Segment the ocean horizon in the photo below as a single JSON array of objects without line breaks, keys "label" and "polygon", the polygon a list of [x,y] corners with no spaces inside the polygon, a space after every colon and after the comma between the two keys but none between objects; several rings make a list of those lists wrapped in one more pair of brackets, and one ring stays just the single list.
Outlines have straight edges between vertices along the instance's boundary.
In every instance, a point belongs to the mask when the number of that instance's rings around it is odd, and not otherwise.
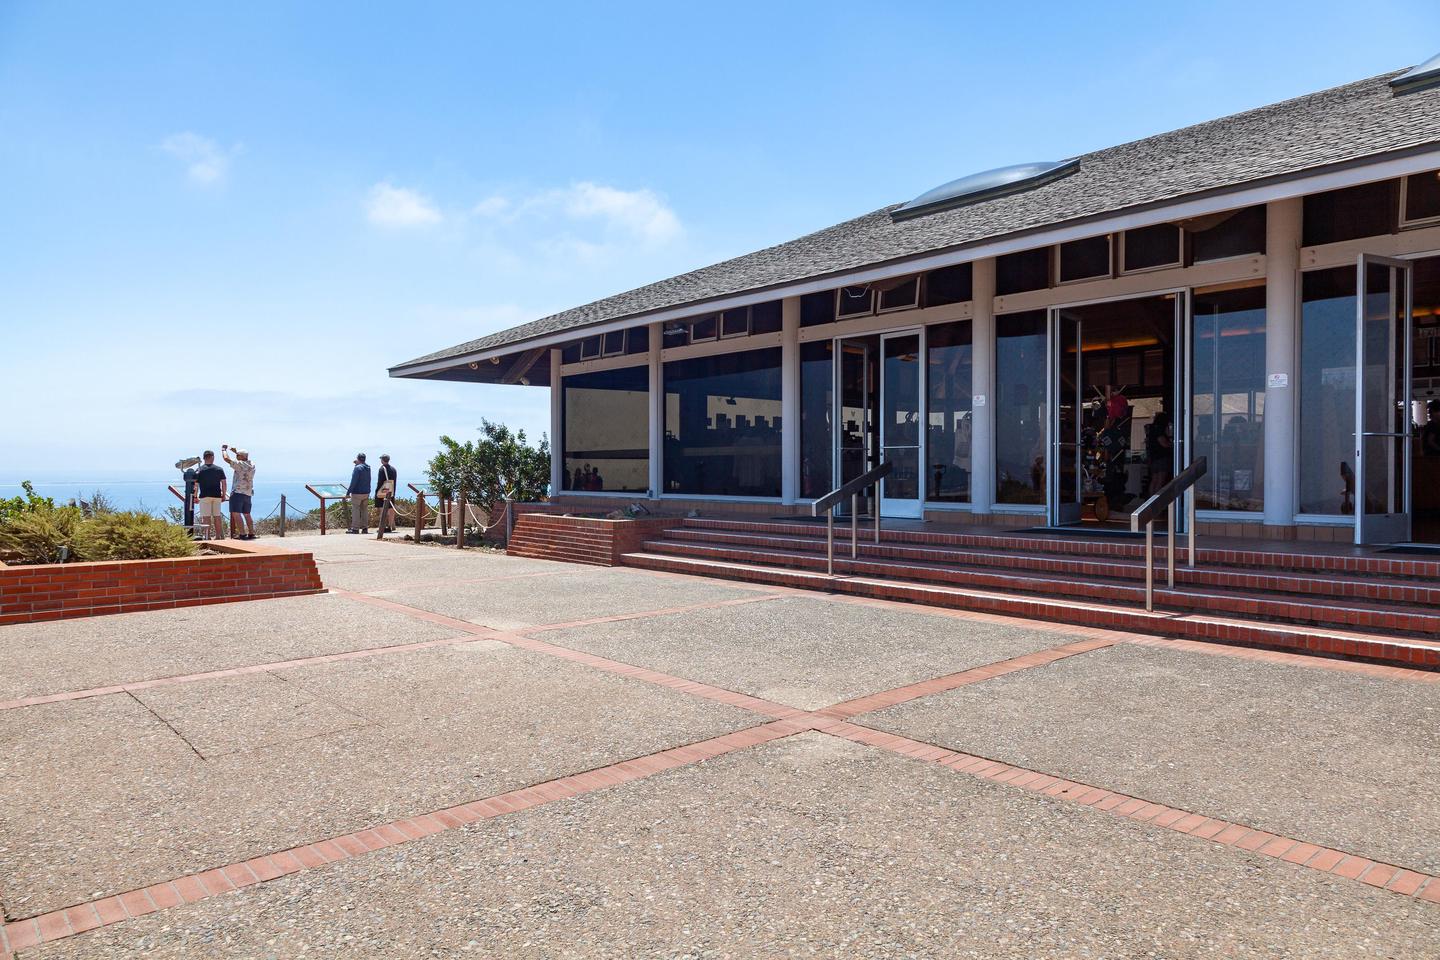
[{"label": "ocean horizon", "polygon": [[[59,504],[81,499],[90,500],[98,490],[119,510],[141,510],[163,516],[170,506],[180,507],[182,502],[167,489],[171,485],[183,491],[183,482],[177,474],[174,478],[118,480],[90,479],[31,481],[36,494],[52,498]],[[348,480],[347,476],[328,480],[256,480],[252,506],[252,517],[259,520],[277,511],[282,494],[287,498],[287,509],[303,513],[319,507],[320,501],[306,489],[306,484],[335,483],[345,484]],[[17,481],[0,483],[0,499],[23,495],[22,483]],[[405,494],[410,492],[401,485]]]}]

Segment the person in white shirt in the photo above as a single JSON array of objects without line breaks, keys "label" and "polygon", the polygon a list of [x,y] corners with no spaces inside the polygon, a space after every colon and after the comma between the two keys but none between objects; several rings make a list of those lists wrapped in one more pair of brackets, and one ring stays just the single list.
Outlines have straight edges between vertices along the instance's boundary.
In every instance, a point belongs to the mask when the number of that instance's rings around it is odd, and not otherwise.
[{"label": "person in white shirt", "polygon": [[[251,515],[255,467],[249,456],[248,451],[226,444],[221,446],[224,461],[233,469],[234,477],[230,497],[230,532],[233,539],[250,540],[255,539],[253,520]],[[234,460],[230,455],[230,450],[235,453]]]}]

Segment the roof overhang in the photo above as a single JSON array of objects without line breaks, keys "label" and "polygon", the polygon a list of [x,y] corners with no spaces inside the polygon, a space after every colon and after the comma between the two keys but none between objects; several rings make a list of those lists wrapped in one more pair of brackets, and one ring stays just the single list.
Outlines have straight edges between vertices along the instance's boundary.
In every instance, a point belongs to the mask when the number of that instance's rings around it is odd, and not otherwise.
[{"label": "roof overhang", "polygon": [[[472,370],[496,358],[512,358],[534,349],[559,346],[579,338],[651,323],[662,323],[695,315],[846,286],[871,283],[898,276],[1098,235],[1208,215],[1232,209],[1425,172],[1440,166],[1439,142],[1405,150],[1366,157],[1335,165],[1136,206],[951,247],[938,251],[697,301],[562,330],[529,339],[419,363],[404,364],[388,369],[391,378],[472,379],[467,377],[438,377],[439,372],[458,367]],[[500,382],[498,377],[482,382]]]}]

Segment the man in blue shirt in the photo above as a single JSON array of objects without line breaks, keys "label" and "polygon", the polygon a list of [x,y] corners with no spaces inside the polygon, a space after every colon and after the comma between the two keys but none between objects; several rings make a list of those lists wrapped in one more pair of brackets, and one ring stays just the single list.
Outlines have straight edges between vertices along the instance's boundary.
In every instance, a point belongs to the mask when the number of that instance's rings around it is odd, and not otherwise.
[{"label": "man in blue shirt", "polygon": [[347,490],[351,505],[351,516],[349,534],[368,533],[368,518],[369,514],[368,499],[371,489],[371,472],[366,460],[366,455],[362,452],[356,455],[350,481]]}]

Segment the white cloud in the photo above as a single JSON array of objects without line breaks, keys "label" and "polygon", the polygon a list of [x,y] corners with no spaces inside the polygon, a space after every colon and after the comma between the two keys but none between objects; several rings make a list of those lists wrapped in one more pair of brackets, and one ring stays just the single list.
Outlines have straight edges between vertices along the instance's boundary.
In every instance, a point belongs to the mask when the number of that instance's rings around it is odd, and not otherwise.
[{"label": "white cloud", "polygon": [[471,210],[475,215],[483,217],[497,217],[506,213],[510,208],[510,200],[497,194],[478,202]]},{"label": "white cloud", "polygon": [[220,184],[226,179],[231,158],[239,148],[225,149],[211,139],[192,132],[183,132],[167,136],[161,144],[161,149],[185,164],[187,176],[191,182],[201,186],[211,186]]},{"label": "white cloud", "polygon": [[438,223],[442,218],[441,214],[430,199],[418,191],[395,186],[386,180],[371,187],[366,202],[366,215],[371,223],[388,227],[413,227]]},{"label": "white cloud", "polygon": [[630,234],[647,243],[662,243],[678,237],[682,229],[678,217],[657,194],[647,189],[629,191],[590,182],[580,182],[554,194],[568,217],[576,219],[597,219],[609,226]]}]

